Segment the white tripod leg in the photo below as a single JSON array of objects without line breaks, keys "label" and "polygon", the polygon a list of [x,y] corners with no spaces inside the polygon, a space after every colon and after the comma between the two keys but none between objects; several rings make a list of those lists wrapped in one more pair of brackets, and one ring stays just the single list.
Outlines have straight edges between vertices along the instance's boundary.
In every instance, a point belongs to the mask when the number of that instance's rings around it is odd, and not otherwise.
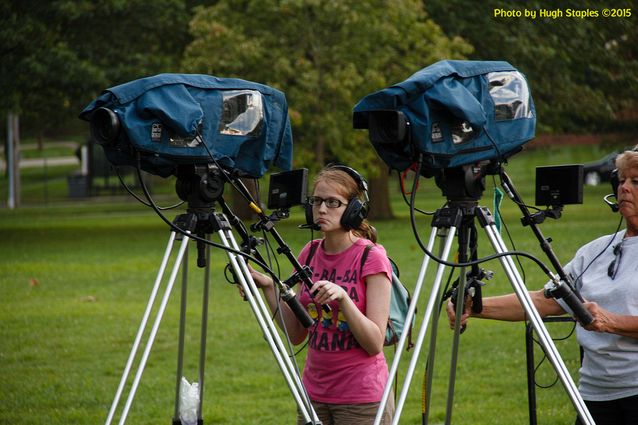
[{"label": "white tripod leg", "polygon": [[[585,424],[594,425],[594,422],[572,378],[543,322],[526,288],[513,260],[510,256],[502,256],[499,259],[505,270],[516,294],[540,339],[541,344],[545,351],[547,356],[552,364],[581,419]],[[486,233],[496,252],[500,253],[507,252],[505,245],[499,233],[495,230],[493,221],[485,226]]]},{"label": "white tripod leg", "polygon": [[[307,396],[300,378],[286,351],[282,341],[273,322],[269,316],[268,309],[260,295],[255,283],[248,269],[244,258],[228,251],[228,257],[256,318],[272,351],[303,417],[307,423],[320,424],[319,420]],[[231,231],[220,231],[219,235],[224,245],[239,251],[238,245]]]},{"label": "white tripod leg", "polygon": [[123,425],[126,420],[147,361],[162,318],[165,310],[184,255],[190,237],[184,236],[181,243],[169,280],[162,299],[152,328],[135,376],[118,425]]},{"label": "white tripod leg", "polygon": [[[397,373],[403,351],[408,337],[408,333],[404,332],[397,343],[397,347],[389,373],[388,381],[386,384],[380,405],[376,415],[374,424],[379,425],[383,415],[392,390],[394,379]],[[408,310],[406,317],[405,329],[409,329],[413,325],[416,310],[426,272],[429,263],[430,257],[426,255],[423,260]],[[434,245],[436,237],[436,228],[433,228],[428,243],[427,248],[430,252]]]},{"label": "white tripod leg", "polygon": [[[398,424],[401,414],[415,370],[431,316],[436,304],[445,267],[443,264],[439,264],[431,291],[431,295],[428,301],[423,321],[419,330],[411,360],[406,375],[400,395],[398,399],[392,424],[394,425]],[[443,259],[447,259],[450,252],[456,229],[455,227],[451,227],[446,239],[443,251]]]},{"label": "white tripod leg", "polygon": [[162,281],[169,258],[175,241],[176,233],[171,232],[164,256],[161,264],[144,313],[123,373],[106,420],[105,425],[109,425],[113,418],[118,405],[136,355],[151,312],[160,286]]}]

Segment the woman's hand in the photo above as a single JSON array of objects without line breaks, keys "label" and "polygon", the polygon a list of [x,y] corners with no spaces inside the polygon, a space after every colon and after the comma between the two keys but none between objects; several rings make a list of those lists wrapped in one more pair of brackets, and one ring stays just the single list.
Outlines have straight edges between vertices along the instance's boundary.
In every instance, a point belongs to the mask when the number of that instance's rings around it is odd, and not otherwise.
[{"label": "woman's hand", "polygon": [[339,302],[343,300],[348,297],[348,296],[344,289],[340,286],[336,284],[329,281],[323,280],[315,282],[310,290],[310,294],[314,294],[313,299],[317,302],[321,304],[326,304],[332,301],[336,301]]},{"label": "woman's hand", "polygon": [[615,323],[616,315],[601,307],[595,302],[584,302],[584,307],[590,312],[594,319],[590,324],[583,327],[590,331],[615,333]]},{"label": "woman's hand", "polygon": [[[266,291],[274,288],[274,283],[272,277],[257,271],[248,264],[247,265],[250,273],[257,287],[262,289]],[[237,286],[239,293],[246,302],[247,299],[244,290],[240,284],[237,284]]]}]

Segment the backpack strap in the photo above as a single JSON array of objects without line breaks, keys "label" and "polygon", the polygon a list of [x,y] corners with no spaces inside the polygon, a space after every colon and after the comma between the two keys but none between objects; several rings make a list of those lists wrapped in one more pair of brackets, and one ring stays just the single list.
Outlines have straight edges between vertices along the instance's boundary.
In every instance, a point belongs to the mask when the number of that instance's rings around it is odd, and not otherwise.
[{"label": "backpack strap", "polygon": [[307,257],[305,261],[305,265],[308,266],[311,260],[314,256],[321,242],[319,241],[312,241],[309,250]]},{"label": "backpack strap", "polygon": [[[409,291],[399,280],[399,269],[396,263],[388,256],[391,265],[392,271],[391,283],[392,287],[392,293],[395,293],[398,289],[402,289],[407,295],[407,302],[409,305],[411,297]],[[361,258],[360,269],[360,276],[362,273],[364,264],[370,251],[374,247],[373,243],[366,246]],[[407,352],[415,345],[412,342],[411,336],[412,326],[411,325],[408,330]],[[392,331],[395,336],[395,340],[391,343],[395,345],[399,338],[396,338],[397,333],[390,317],[388,320],[388,326]],[[395,391],[396,393],[396,386]]]},{"label": "backpack strap", "polygon": [[360,271],[359,275],[361,275],[364,266],[367,259],[367,257],[374,245],[370,244],[367,244],[365,248],[361,258],[360,265]]}]

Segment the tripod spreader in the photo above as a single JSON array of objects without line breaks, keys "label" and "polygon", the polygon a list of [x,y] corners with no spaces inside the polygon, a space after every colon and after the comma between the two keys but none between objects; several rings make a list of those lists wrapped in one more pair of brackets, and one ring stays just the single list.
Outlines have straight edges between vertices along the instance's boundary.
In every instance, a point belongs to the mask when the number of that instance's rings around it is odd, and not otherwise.
[{"label": "tripod spreader", "polygon": [[[485,279],[490,280],[493,276],[493,272],[480,269],[478,275],[471,271],[466,274],[466,285],[464,291],[465,295],[463,299],[468,295],[473,299],[472,306],[472,311],[478,314],[482,312],[482,286],[487,285],[481,280]],[[444,294],[443,299],[450,299],[455,306],[458,295],[458,289],[459,279],[457,279],[453,284],[451,289]]]}]

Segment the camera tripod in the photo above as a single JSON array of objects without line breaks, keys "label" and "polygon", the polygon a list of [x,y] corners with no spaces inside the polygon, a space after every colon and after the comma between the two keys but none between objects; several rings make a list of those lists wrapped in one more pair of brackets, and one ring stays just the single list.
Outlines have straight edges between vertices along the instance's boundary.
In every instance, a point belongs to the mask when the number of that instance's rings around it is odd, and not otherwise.
[{"label": "camera tripod", "polygon": [[[269,312],[251,275],[242,251],[233,234],[233,229],[239,233],[246,244],[249,238],[241,223],[228,207],[221,196],[223,184],[213,175],[206,171],[188,177],[186,183],[181,185],[178,178],[178,195],[189,203],[188,213],[177,216],[171,225],[172,229],[163,259],[122,376],[105,424],[110,424],[118,407],[132,367],[137,355],[176,241],[181,239],[171,272],[160,303],[119,420],[120,425],[125,423],[138,387],[154,341],[180,268],[182,266],[182,284],[174,415],[171,424],[180,425],[180,390],[184,352],[187,275],[188,256],[187,249],[189,241],[196,240],[198,251],[197,265],[205,269],[203,294],[199,364],[199,397],[197,403],[197,425],[203,424],[202,407],[204,389],[208,304],[210,281],[210,235],[216,233],[226,253],[233,275],[243,292],[271,350],[306,424],[320,425],[321,424],[309,400],[298,373],[270,316]],[[287,302],[296,300],[290,288],[273,277],[282,294],[281,298]],[[257,260],[263,263],[258,253],[248,247]],[[222,206],[222,212],[215,212],[215,204]]]},{"label": "camera tripod", "polygon": [[[437,210],[432,221],[432,232],[425,248],[426,253],[419,272],[407,314],[406,327],[414,323],[416,308],[429,263],[437,237],[441,238],[439,262],[434,281],[403,384],[396,403],[393,425],[398,425],[430,321],[434,314],[430,338],[430,351],[427,359],[426,412],[423,419],[427,425],[428,418],[436,343],[436,336],[442,293],[441,284],[446,266],[456,266],[446,261],[451,251],[453,241],[458,231],[458,262],[460,267],[455,306],[457,318],[454,329],[446,412],[446,425],[451,424],[456,369],[461,330],[460,318],[463,312],[468,276],[466,270],[469,258],[470,233],[476,219],[488,238],[533,328],[538,335],[541,345],[560,379],[577,413],[585,424],[595,424],[536,308],[510,255],[504,255],[508,251],[489,210],[478,205],[483,188],[473,186],[479,180],[470,181],[462,174],[459,181],[441,187],[448,200],[444,208]],[[553,284],[549,291],[555,298],[563,298],[585,323],[591,318],[568,287],[553,274],[545,268]],[[396,353],[389,372],[389,376],[374,424],[379,425],[392,388],[407,338],[407,333],[403,333],[397,345]],[[518,197],[518,205],[524,205],[505,174],[503,173],[509,196]],[[534,228],[536,235],[542,237],[538,229]]]}]

